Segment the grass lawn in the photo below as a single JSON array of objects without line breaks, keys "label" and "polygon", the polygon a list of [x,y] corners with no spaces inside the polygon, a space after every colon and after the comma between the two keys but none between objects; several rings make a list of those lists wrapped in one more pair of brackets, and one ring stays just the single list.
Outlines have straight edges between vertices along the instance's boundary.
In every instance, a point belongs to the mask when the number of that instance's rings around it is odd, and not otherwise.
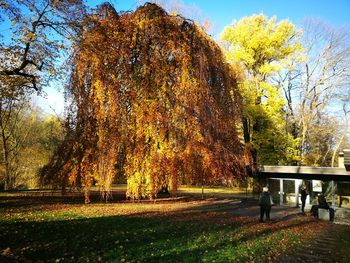
[{"label": "grass lawn", "polygon": [[[206,210],[208,206],[221,206],[219,201],[212,199],[201,200],[192,197],[188,198],[171,198],[155,202],[140,202],[132,203],[123,201],[107,204],[96,203],[85,205],[74,202],[68,203],[61,199],[54,201],[37,196],[0,196],[0,261],[6,259],[16,261],[73,262],[212,262],[266,262],[273,261],[288,250],[314,237],[317,233],[326,229],[327,224],[315,221],[307,217],[299,217],[292,220],[280,221],[273,221],[269,223],[259,223],[256,218],[232,215],[229,211],[222,210],[216,211]],[[350,231],[348,235],[350,241]]]},{"label": "grass lawn", "polygon": [[[350,227],[344,230],[344,231],[340,233],[339,238],[339,246],[341,250],[345,251],[349,251],[350,245]],[[343,258],[344,256],[344,262],[350,262],[350,253],[344,253]]]}]

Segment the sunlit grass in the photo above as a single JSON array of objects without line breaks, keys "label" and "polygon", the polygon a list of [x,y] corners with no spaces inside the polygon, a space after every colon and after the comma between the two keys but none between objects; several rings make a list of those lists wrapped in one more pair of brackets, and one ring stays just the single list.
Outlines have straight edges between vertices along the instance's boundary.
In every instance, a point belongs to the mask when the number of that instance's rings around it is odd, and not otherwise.
[{"label": "sunlit grass", "polygon": [[0,209],[0,254],[16,260],[26,260],[50,262],[150,262],[197,262],[201,261],[212,262],[245,262],[249,261],[260,262],[265,262],[296,246],[306,238],[312,238],[323,226],[319,223],[304,217],[284,222],[273,222],[269,224],[260,224],[256,218],[234,216],[227,211],[214,212],[205,210],[207,205],[220,206],[222,203],[211,200],[195,200],[170,199],[165,201],[149,202],[150,201],[130,203],[125,201],[109,204],[95,203],[90,205],[54,203],[55,204],[38,203],[34,205],[5,206]]},{"label": "sunlit grass", "polygon": [[[350,245],[350,228],[346,228],[338,237],[339,243],[339,248],[345,251],[349,251]],[[344,259],[343,257],[344,262],[350,262],[350,254],[348,253],[343,255]]]},{"label": "sunlit grass", "polygon": [[[231,195],[236,196],[243,196],[252,197],[252,193],[251,189],[247,188],[239,187],[222,187],[204,186],[203,191],[204,196],[227,196]],[[180,187],[179,187],[178,191],[183,194],[192,194],[201,195],[202,193],[202,187],[198,186],[182,186]]]},{"label": "sunlit grass", "polygon": [[[254,197],[250,188],[239,187],[207,186],[203,186],[203,197],[233,197],[250,198]],[[15,196],[19,195],[26,196],[38,195],[45,196],[61,196],[61,190],[53,190],[49,189],[43,190],[32,189],[34,190],[28,190],[9,192],[0,192],[0,196]],[[183,185],[178,188],[178,195],[189,195],[202,196],[202,186],[187,186]],[[111,191],[114,192],[125,193],[127,188],[127,184],[116,184],[111,187]],[[72,193],[78,194],[82,194],[82,189],[74,189]],[[92,187],[91,190],[97,192],[99,189],[96,187]]]}]

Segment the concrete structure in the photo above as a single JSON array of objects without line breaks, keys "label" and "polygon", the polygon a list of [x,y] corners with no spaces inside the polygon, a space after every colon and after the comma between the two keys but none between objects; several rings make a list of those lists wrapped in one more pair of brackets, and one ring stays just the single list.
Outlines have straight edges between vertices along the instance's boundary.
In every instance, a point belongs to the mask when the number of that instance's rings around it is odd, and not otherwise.
[{"label": "concrete structure", "polygon": [[[342,206],[342,195],[350,196],[350,150],[345,150],[339,154],[339,167],[318,167],[296,166],[262,166],[258,167],[258,178],[265,179],[267,184],[271,184],[270,189],[275,200],[282,205],[285,203],[294,203],[299,207],[299,189],[302,184],[308,186],[309,195],[306,202],[309,204],[314,201],[317,193],[322,192],[324,193],[326,190],[330,190],[331,200],[333,208],[336,204],[336,197],[337,193],[336,191],[337,183],[345,185],[342,189],[346,189],[347,187],[349,193],[339,194],[339,206]],[[325,184],[327,184],[327,189],[323,189]],[[347,202],[350,202],[350,198],[346,198]]]},{"label": "concrete structure", "polygon": [[[347,169],[345,170],[350,171],[350,149],[344,149],[342,153],[340,154],[343,154],[343,163],[342,165]],[[340,164],[339,167],[341,167]]]},{"label": "concrete structure", "polygon": [[330,221],[330,214],[328,210],[326,209],[324,209],[320,208],[322,209],[318,209],[318,217],[320,220],[329,221]]},{"label": "concrete structure", "polygon": [[259,172],[259,175],[264,178],[274,177],[283,178],[288,178],[310,180],[321,180],[350,181],[350,171],[348,171],[343,167],[319,167],[297,166],[262,166],[258,168]]}]

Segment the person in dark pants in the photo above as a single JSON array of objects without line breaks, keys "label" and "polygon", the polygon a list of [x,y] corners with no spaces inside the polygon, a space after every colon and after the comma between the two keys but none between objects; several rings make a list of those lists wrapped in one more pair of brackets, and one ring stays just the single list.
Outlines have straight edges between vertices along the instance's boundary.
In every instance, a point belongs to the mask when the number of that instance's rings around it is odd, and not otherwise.
[{"label": "person in dark pants", "polygon": [[260,222],[264,222],[264,216],[266,213],[266,220],[270,220],[270,213],[272,204],[273,204],[271,195],[270,194],[267,187],[264,187],[263,189],[263,193],[261,194],[259,198],[260,212]]},{"label": "person in dark pants", "polygon": [[318,205],[312,205],[311,209],[310,213],[311,212],[313,216],[318,218],[318,209],[320,208],[327,209],[328,211],[329,207],[329,206],[323,194],[322,193],[318,193],[317,196]]},{"label": "person in dark pants", "polygon": [[318,209],[327,209],[329,212],[330,217],[330,221],[333,221],[334,219],[335,213],[334,209],[330,207],[326,200],[325,195],[324,197],[323,193],[319,193],[317,198],[318,200],[318,205],[313,205],[311,209],[311,213],[316,217],[318,218]]},{"label": "person in dark pants", "polygon": [[302,205],[301,210],[303,214],[305,213],[304,208],[305,210],[306,199],[308,194],[304,185],[301,189],[301,199]]}]

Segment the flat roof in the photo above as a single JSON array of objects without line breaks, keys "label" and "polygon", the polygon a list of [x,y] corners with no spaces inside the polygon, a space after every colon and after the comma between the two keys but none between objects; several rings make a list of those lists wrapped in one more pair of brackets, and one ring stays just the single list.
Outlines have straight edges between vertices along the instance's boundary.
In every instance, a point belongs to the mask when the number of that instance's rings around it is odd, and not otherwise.
[{"label": "flat roof", "polygon": [[299,166],[274,166],[264,165],[258,167],[258,173],[259,177],[265,177],[263,178],[274,177],[280,178],[303,179],[308,179],[325,180],[346,181],[350,181],[350,171],[348,171],[343,167],[321,167]]}]

